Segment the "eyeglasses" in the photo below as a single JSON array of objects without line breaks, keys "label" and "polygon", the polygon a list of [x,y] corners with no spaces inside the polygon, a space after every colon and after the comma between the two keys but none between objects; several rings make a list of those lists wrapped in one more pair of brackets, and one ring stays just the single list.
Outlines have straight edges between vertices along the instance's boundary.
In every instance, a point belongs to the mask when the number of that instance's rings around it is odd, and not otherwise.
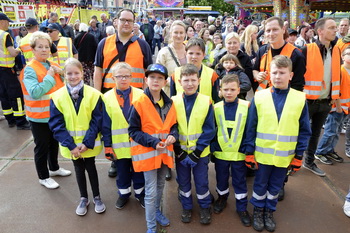
[{"label": "eyeglasses", "polygon": [[115,75],[117,76],[113,76],[116,78],[122,80],[130,79],[132,76],[130,75]]},{"label": "eyeglasses", "polygon": [[133,23],[135,21],[133,19],[129,19],[119,18],[120,22],[123,24],[125,24],[127,22],[129,24]]},{"label": "eyeglasses", "polygon": [[55,31],[58,31],[56,30],[47,30],[47,33],[51,33]]}]

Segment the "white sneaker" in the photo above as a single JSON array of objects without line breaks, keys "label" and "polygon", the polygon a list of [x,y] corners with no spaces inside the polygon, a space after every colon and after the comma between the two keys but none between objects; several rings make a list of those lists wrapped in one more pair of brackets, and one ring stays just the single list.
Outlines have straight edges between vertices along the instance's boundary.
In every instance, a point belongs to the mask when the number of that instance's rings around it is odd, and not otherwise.
[{"label": "white sneaker", "polygon": [[344,212],[346,216],[350,217],[350,201],[345,201],[343,208]]},{"label": "white sneaker", "polygon": [[39,179],[39,183],[49,189],[55,189],[59,187],[59,185],[55,180],[51,178],[46,178],[48,179]]},{"label": "white sneaker", "polygon": [[56,176],[67,176],[71,175],[71,171],[67,170],[63,168],[60,168],[56,171],[49,171],[49,174],[51,177]]}]

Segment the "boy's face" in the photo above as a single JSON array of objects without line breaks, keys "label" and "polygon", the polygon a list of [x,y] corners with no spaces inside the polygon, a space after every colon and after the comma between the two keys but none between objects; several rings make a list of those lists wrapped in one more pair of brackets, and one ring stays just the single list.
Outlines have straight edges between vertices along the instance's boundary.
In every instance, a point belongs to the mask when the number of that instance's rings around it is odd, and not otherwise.
[{"label": "boy's face", "polygon": [[225,99],[226,102],[233,102],[236,98],[237,96],[240,92],[240,88],[237,82],[231,82],[227,83],[223,83],[220,89],[224,99]]},{"label": "boy's face", "polygon": [[199,46],[196,45],[189,48],[186,53],[187,62],[194,65],[198,68],[200,68],[205,55]]},{"label": "boy's face", "polygon": [[350,49],[346,49],[344,52],[343,56],[342,54],[342,60],[343,58],[344,64],[346,64],[348,67],[350,64]]},{"label": "boy's face", "polygon": [[234,68],[235,66],[236,68],[236,65],[234,61],[232,60],[228,60],[230,61],[225,61],[223,62],[223,66],[226,70],[227,71],[228,71]]},{"label": "boy's face", "polygon": [[185,95],[191,95],[196,93],[199,85],[200,79],[199,79],[197,74],[194,74],[190,75],[183,75],[179,81],[180,85],[183,87]]},{"label": "boy's face", "polygon": [[292,78],[293,76],[293,72],[290,71],[288,67],[283,67],[279,68],[274,64],[271,65],[270,78],[272,83],[275,88],[283,89],[287,89],[288,87],[289,82]]},{"label": "boy's face", "polygon": [[150,91],[155,92],[160,92],[162,88],[166,85],[167,81],[164,75],[154,72],[155,73],[150,73],[146,79],[146,83],[148,86],[150,90]]},{"label": "boy's face", "polygon": [[131,72],[127,69],[124,68],[114,71],[113,76],[113,80],[115,81],[117,89],[121,90],[125,90],[129,88],[132,78]]}]

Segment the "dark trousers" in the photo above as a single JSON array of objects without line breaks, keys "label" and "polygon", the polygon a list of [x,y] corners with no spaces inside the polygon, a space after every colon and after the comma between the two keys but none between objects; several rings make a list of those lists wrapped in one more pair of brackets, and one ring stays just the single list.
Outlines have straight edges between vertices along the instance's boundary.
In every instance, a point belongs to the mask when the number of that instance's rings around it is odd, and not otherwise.
[{"label": "dark trousers", "polygon": [[321,101],[317,100],[308,100],[308,105],[309,117],[311,122],[311,126],[312,134],[309,140],[308,146],[306,150],[305,163],[309,165],[311,165],[314,161],[314,155],[317,148],[319,138],[322,128],[323,125],[331,109],[331,106],[329,101],[325,100]]},{"label": "dark trousers", "polygon": [[149,45],[152,52],[152,55],[154,55],[153,49],[151,48],[153,48],[152,43],[153,43],[153,39],[152,38],[148,40],[146,40]]},{"label": "dark trousers", "polygon": [[95,164],[95,157],[90,157],[92,158],[81,158],[76,160],[72,160],[73,162],[76,175],[76,178],[78,185],[81,197],[89,198],[88,197],[87,188],[87,184],[86,179],[85,170],[87,171],[92,189],[93,197],[99,196],[100,195],[99,191],[99,187],[98,176]]},{"label": "dark trousers", "polygon": [[45,179],[49,178],[49,171],[47,165],[48,163],[50,171],[55,171],[59,169],[58,160],[58,143],[53,137],[53,133],[49,128],[48,123],[38,123],[30,121],[31,124],[31,128],[34,140],[35,145],[34,150],[34,156],[35,164],[37,172],[39,179]]},{"label": "dark trousers", "polygon": [[161,47],[161,38],[158,39],[154,38],[152,44],[152,54],[155,54],[155,49],[157,45],[158,48],[158,52],[160,51]]},{"label": "dark trousers", "polygon": [[10,68],[0,68],[0,99],[4,115],[9,124],[16,124],[17,126],[21,126],[27,123],[25,116],[24,108],[23,95],[20,83],[14,70]]}]

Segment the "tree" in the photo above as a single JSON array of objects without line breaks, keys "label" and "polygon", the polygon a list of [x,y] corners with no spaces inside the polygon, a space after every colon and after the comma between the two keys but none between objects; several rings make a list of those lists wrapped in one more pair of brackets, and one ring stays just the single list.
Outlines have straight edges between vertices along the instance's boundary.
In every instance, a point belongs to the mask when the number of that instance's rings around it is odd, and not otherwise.
[{"label": "tree", "polygon": [[235,6],[231,4],[224,2],[224,0],[188,0],[186,1],[185,2],[185,7],[192,6],[212,6],[212,10],[214,11],[218,11],[223,15],[224,12],[228,12],[230,14],[228,15],[233,15],[235,10]]}]

